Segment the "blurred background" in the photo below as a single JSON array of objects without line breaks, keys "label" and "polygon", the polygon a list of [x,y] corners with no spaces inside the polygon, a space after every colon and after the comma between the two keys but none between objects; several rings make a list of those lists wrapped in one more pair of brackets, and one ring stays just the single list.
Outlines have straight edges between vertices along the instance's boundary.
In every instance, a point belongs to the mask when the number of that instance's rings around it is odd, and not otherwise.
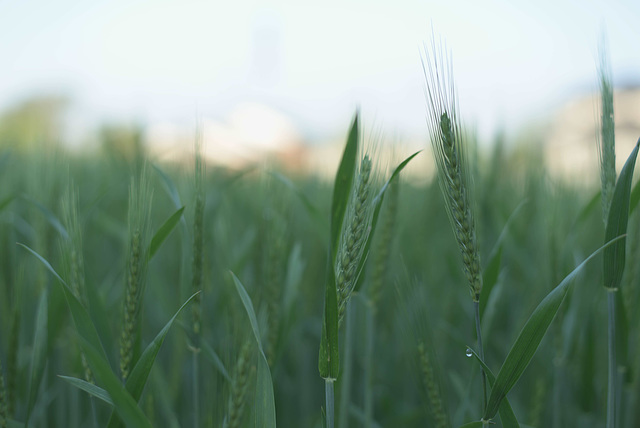
[{"label": "blurred background", "polygon": [[426,146],[424,80],[421,61],[426,44],[442,39],[452,54],[461,113],[467,125],[476,131],[482,147],[488,147],[498,139],[543,144],[550,168],[571,175],[596,166],[595,137],[598,46],[606,39],[616,94],[619,148],[625,154],[640,134],[640,32],[636,26],[640,15],[640,2],[545,0],[517,5],[506,0],[437,2],[412,0],[384,1],[326,1],[321,3],[301,1],[88,1],[0,1],[0,138],[3,144],[34,145],[51,140],[80,150],[94,150],[101,145],[139,141],[158,159],[173,159],[189,156],[198,127],[201,131],[209,160],[227,165],[241,165],[270,155],[295,168],[332,171],[354,110],[359,107],[370,135],[384,142],[383,147],[401,144],[409,149]]}]

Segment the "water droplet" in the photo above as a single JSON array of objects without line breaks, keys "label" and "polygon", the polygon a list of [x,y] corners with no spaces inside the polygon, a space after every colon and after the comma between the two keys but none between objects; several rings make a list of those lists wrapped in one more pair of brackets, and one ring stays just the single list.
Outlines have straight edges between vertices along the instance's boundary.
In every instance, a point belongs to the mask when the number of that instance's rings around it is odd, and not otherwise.
[{"label": "water droplet", "polygon": [[468,357],[472,357],[473,354],[471,349],[469,348],[467,348],[466,352],[466,356]]}]

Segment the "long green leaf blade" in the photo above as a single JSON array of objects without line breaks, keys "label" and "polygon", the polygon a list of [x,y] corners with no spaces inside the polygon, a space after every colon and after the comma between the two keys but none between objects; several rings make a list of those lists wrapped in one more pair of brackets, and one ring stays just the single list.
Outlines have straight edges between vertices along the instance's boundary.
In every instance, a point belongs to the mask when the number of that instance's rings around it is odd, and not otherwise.
[{"label": "long green leaf blade", "polygon": [[17,243],[32,254],[57,278],[61,285],[75,324],[79,336],[89,343],[98,350],[106,361],[107,357],[97,332],[96,328],[86,310],[73,293],[67,284],[53,268],[47,260],[26,245]]},{"label": "long green leaf blade", "polygon": [[541,302],[527,321],[506,358],[498,374],[487,405],[483,419],[488,420],[494,417],[498,410],[501,402],[520,377],[529,363],[557,312],[568,291],[569,287],[588,262],[609,246],[619,242],[623,237],[619,237],[609,242],[595,251],[577,267],[563,279],[561,283],[552,290]]},{"label": "long green leaf blade", "polygon": [[[607,221],[605,236],[605,242],[622,235],[626,234],[629,212],[631,185],[637,156],[640,145],[640,138],[629,156],[624,166],[616,183]],[[625,261],[625,256],[626,238],[622,240],[604,250],[604,285],[606,289],[615,290],[620,286],[624,269]]]},{"label": "long green leaf blade", "polygon": [[41,294],[36,315],[36,322],[34,338],[32,350],[28,401],[27,412],[25,420],[25,426],[28,426],[31,415],[39,388],[43,375],[46,362],[46,358],[47,336],[48,326],[47,322],[48,318],[48,291],[45,287]]},{"label": "long green leaf blade", "polygon": [[[500,405],[499,412],[503,427],[504,428],[521,428],[507,398],[505,397]],[[466,352],[471,352],[475,358],[482,367],[486,375],[490,387],[493,388],[495,381],[495,376],[488,366],[484,362],[476,352],[472,348],[468,347]]]},{"label": "long green leaf blade", "polygon": [[244,306],[250,322],[251,326],[259,351],[259,358],[257,374],[255,411],[257,427],[276,428],[276,422],[275,403],[271,373],[263,349],[261,341],[261,337],[255,313],[252,302],[240,280],[230,271],[235,286]]},{"label": "long green leaf blade", "polygon": [[167,237],[168,237],[180,220],[184,211],[185,207],[183,206],[177,210],[174,214],[172,214],[158,230],[152,239],[149,246],[148,255],[149,260],[153,258],[153,257]]},{"label": "long green leaf blade", "polygon": [[125,423],[127,427],[134,428],[151,428],[151,424],[137,404],[133,397],[129,393],[109,365],[106,359],[101,356],[99,351],[91,344],[80,336],[80,343],[94,375],[98,383],[102,384],[105,389],[113,401],[115,410],[120,417]]},{"label": "long green leaf blade", "polygon": [[105,402],[113,406],[113,402],[109,394],[104,389],[97,386],[84,380],[73,377],[58,375],[58,377],[64,380],[70,384]]},{"label": "long green leaf blade", "polygon": [[357,158],[359,138],[359,116],[357,111],[353,120],[339,167],[335,179],[332,197],[328,266],[325,287],[325,297],[318,365],[320,376],[325,379],[337,379],[339,371],[339,339],[338,335],[339,321],[337,292],[334,269],[343,222],[352,188]]},{"label": "long green leaf blade", "polygon": [[[145,349],[133,368],[126,382],[126,389],[131,395],[136,402],[139,401],[158,353],[170,328],[177,317],[181,312],[194,298],[200,292],[197,292],[190,297],[178,310],[173,316],[165,325],[150,344]],[[112,416],[107,427],[116,427],[120,425],[119,421]]]}]

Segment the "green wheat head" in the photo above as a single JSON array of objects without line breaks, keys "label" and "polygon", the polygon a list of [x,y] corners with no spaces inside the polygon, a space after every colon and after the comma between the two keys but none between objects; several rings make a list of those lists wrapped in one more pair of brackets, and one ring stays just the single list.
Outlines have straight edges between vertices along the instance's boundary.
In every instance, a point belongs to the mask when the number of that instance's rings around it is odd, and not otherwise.
[{"label": "green wheat head", "polygon": [[369,155],[365,154],[362,159],[355,180],[354,192],[352,196],[345,220],[345,227],[342,232],[340,245],[337,256],[335,269],[337,285],[339,322],[343,319],[346,308],[357,281],[358,266],[363,253],[365,243],[370,225],[372,211],[371,196],[372,161]]},{"label": "green wheat head", "polygon": [[133,362],[134,348],[146,282],[147,258],[147,247],[149,240],[151,198],[152,196],[145,167],[138,182],[132,182],[129,195],[129,225],[127,255],[127,261],[123,324],[120,341],[120,368],[123,380],[127,379]]},{"label": "green wheat head", "polygon": [[615,150],[614,110],[613,105],[613,87],[607,53],[603,43],[600,49],[600,63],[598,69],[600,92],[600,131],[597,135],[598,157],[599,155],[602,198],[603,221],[606,226],[608,215],[614,191],[616,181]]},{"label": "green wheat head", "polygon": [[441,189],[445,202],[446,210],[452,226],[456,240],[462,254],[464,267],[473,301],[478,302],[482,286],[482,279],[480,265],[480,255],[476,238],[476,230],[471,191],[472,187],[467,156],[466,139],[458,116],[457,103],[453,80],[452,64],[444,53],[434,47],[432,56],[426,51],[423,67],[427,84],[426,92],[428,107],[427,120]]}]

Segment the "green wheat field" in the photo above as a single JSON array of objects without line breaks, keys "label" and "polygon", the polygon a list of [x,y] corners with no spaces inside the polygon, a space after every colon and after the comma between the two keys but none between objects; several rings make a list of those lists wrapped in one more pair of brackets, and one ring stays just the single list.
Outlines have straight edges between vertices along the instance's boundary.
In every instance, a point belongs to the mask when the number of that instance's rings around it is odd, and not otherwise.
[{"label": "green wheat field", "polygon": [[[375,144],[364,137],[367,125],[357,114],[344,134],[343,156],[332,181],[267,165],[236,170],[207,165],[196,137],[194,158],[189,163],[160,163],[113,137],[97,156],[68,151],[51,140],[37,146],[17,145],[30,123],[0,128],[0,427],[472,427],[637,427],[640,423],[640,283],[640,188],[632,181],[638,146],[630,153],[615,152],[613,90],[604,59],[600,68],[601,110],[597,117],[600,135],[588,144],[599,154],[600,168],[589,181],[602,186],[586,186],[550,175],[543,161],[542,147],[500,140],[479,147],[473,135],[465,131],[447,58],[437,47],[424,54],[427,117],[423,151],[392,161],[378,158]],[[402,169],[422,157],[431,157],[438,170],[433,179],[417,184]],[[628,162],[616,172],[615,155]]]}]

